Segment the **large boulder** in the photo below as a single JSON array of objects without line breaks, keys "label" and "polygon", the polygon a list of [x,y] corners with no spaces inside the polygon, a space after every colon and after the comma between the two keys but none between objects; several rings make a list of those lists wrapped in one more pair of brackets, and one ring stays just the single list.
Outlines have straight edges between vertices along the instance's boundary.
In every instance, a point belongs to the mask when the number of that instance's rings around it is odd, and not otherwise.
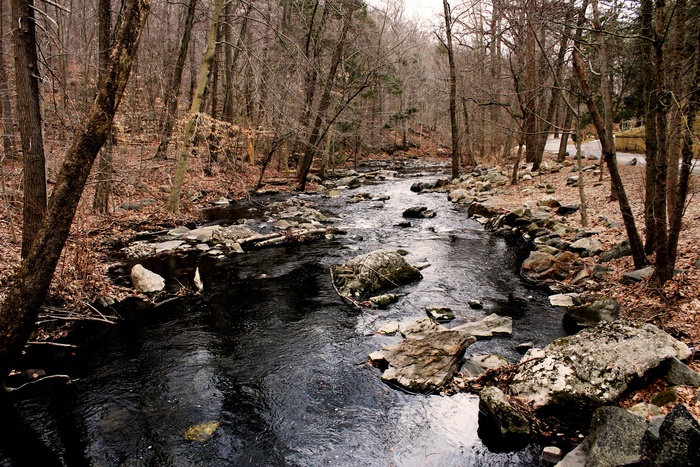
[{"label": "large boulder", "polygon": [[140,264],[136,264],[131,271],[131,277],[133,285],[136,291],[143,293],[159,292],[163,290],[165,286],[165,281],[163,277],[147,269]]},{"label": "large boulder", "polygon": [[521,265],[521,276],[530,283],[537,284],[550,280],[562,280],[566,278],[568,274],[570,260],[573,260],[571,252],[565,252],[558,257],[552,255],[535,249]]},{"label": "large boulder", "polygon": [[664,419],[659,431],[659,437],[655,440],[648,438],[651,449],[648,459],[648,465],[673,467],[680,466],[696,466],[700,465],[700,427],[698,423],[683,404],[678,404]]},{"label": "large boulder", "polygon": [[512,394],[530,403],[537,409],[547,406],[570,406],[594,408],[615,402],[631,383],[675,357],[683,360],[691,355],[687,346],[653,325],[645,323],[639,324],[617,321],[612,323],[604,322],[595,327],[585,329],[575,335],[557,339],[541,350],[531,350],[523,358],[519,371],[514,377],[511,387]]},{"label": "large boulder", "polygon": [[386,288],[395,287],[421,279],[422,275],[419,270],[412,266],[396,251],[384,250],[378,250],[355,257],[335,269],[333,275],[333,281],[343,296],[357,295],[367,292],[375,292]]},{"label": "large boulder", "polygon": [[641,462],[644,452],[643,441],[647,428],[647,424],[643,418],[618,407],[606,406],[598,409],[594,412],[591,424],[590,432],[586,440],[588,451],[585,466],[590,467],[601,467],[635,465]]},{"label": "large boulder", "polygon": [[466,348],[477,340],[458,332],[450,330],[437,330],[437,331],[411,335],[398,343],[387,346],[372,354],[370,358],[375,361],[382,360],[388,365],[382,376],[382,380],[390,384],[395,384],[414,392],[431,392],[446,384],[454,375],[458,369],[459,363]]}]

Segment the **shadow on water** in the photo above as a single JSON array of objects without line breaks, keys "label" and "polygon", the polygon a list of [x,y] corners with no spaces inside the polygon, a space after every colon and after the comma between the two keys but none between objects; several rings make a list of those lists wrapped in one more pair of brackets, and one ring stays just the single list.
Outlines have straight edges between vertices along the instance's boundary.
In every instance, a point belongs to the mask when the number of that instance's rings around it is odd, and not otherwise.
[{"label": "shadow on water", "polygon": [[[379,466],[534,465],[540,456],[538,446],[503,446],[490,452],[478,437],[478,398],[465,394],[448,397],[407,394],[381,383],[379,370],[366,364],[366,355],[399,338],[373,334],[380,326],[393,319],[406,324],[425,315],[424,306],[435,303],[451,306],[457,315],[454,326],[495,312],[514,316],[514,337],[480,341],[467,350],[467,356],[495,352],[515,362],[519,357],[514,346],[528,340],[542,346],[561,334],[560,315],[547,304],[546,296],[525,286],[517,275],[517,253],[473,223],[441,194],[415,195],[408,190],[412,181],[404,180],[361,188],[356,191],[391,195],[390,201],[346,205],[344,199],[325,200],[310,194],[302,198],[343,217],[339,224],[348,235],[310,245],[274,248],[217,260],[204,255],[173,256],[149,261],[147,265],[165,276],[169,284],[188,285],[197,266],[206,287],[203,296],[187,296],[155,309],[141,307],[121,310],[128,319],[117,327],[80,333],[79,352],[68,370],[79,381],[55,390],[38,390],[18,395],[4,407],[19,428],[0,437],[0,463],[25,466],[32,459],[13,442],[21,437],[42,465],[375,465]],[[359,312],[341,300],[331,286],[328,266],[377,248],[405,248],[410,262],[429,261],[423,280],[398,289],[403,298],[388,310]],[[425,205],[438,211],[438,218],[415,221],[410,229],[395,227],[404,209],[413,205]],[[210,439],[203,443],[183,439],[188,427],[211,421],[220,423]],[[470,298],[482,300],[484,310],[473,310],[465,305]]]}]

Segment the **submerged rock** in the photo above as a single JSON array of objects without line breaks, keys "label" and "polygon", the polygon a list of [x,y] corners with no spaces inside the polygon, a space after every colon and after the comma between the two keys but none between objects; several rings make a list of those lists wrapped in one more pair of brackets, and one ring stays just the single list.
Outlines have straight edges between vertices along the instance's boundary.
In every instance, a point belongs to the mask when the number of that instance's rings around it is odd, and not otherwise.
[{"label": "submerged rock", "polygon": [[439,322],[447,322],[453,320],[455,316],[451,309],[445,306],[430,305],[426,307],[427,314],[433,319]]},{"label": "submerged rock", "polygon": [[511,388],[512,394],[532,404],[534,408],[555,405],[569,405],[592,408],[615,402],[631,383],[672,358],[686,359],[691,353],[687,346],[651,324],[639,324],[617,321],[613,323],[603,323],[593,328],[587,328],[575,335],[557,339],[540,351],[539,358],[533,358],[532,350],[524,356],[519,372],[515,375]]},{"label": "submerged rock", "polygon": [[384,250],[377,250],[372,252],[355,257],[333,271],[333,279],[341,294],[345,296],[356,295],[367,292],[373,292],[409,283],[422,278],[420,271],[412,266],[396,251]]},{"label": "submerged rock", "polygon": [[218,428],[220,423],[216,421],[211,421],[196,425],[192,426],[185,432],[184,437],[187,441],[194,441],[198,442],[203,443],[210,439],[213,434]]},{"label": "submerged rock", "polygon": [[369,299],[371,303],[375,305],[380,309],[386,309],[389,305],[399,300],[399,296],[395,294],[384,294],[378,296],[370,297]]}]

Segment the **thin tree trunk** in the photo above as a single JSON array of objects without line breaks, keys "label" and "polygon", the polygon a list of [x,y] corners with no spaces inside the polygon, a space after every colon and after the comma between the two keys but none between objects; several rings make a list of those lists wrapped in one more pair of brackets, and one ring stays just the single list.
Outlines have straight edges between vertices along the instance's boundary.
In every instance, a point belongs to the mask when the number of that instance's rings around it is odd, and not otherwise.
[{"label": "thin tree trunk", "polygon": [[557,162],[562,162],[565,160],[567,153],[568,138],[570,133],[573,116],[572,110],[567,106],[566,111],[565,119],[561,135],[560,143],[558,153]]},{"label": "thin tree trunk", "polygon": [[321,127],[326,116],[326,113],[330,105],[331,93],[334,87],[337,70],[341,61],[347,35],[349,31],[355,9],[357,5],[353,2],[348,5],[344,18],[342,29],[332,57],[330,69],[324,86],[324,90],[319,103],[313,128],[309,136],[302,159],[299,165],[298,176],[299,190],[305,191],[306,179],[308,174],[314,157],[320,142],[321,131]]},{"label": "thin tree trunk", "polygon": [[[113,137],[111,128],[107,139],[98,157],[98,164],[97,181],[93,202],[93,210],[100,214],[109,214],[109,199],[112,191],[113,159]],[[98,85],[105,79],[105,75],[109,62],[111,39],[111,0],[99,0],[97,5],[98,29],[98,58],[99,78]]]},{"label": "thin tree trunk", "polygon": [[656,0],[655,5],[656,18],[655,23],[654,64],[656,79],[656,134],[658,147],[656,166],[655,195],[653,205],[654,212],[656,276],[660,279],[666,276],[670,261],[668,254],[668,229],[666,198],[666,189],[668,172],[667,120],[670,97],[666,85],[666,65],[664,57],[664,43],[663,38],[665,34],[666,22],[666,0]]},{"label": "thin tree trunk", "polygon": [[465,154],[466,158],[465,160],[465,164],[473,167],[477,165],[477,163],[474,157],[472,145],[472,135],[468,108],[467,103],[467,99],[464,97],[461,98],[464,121],[464,138]]},{"label": "thin tree trunk", "polygon": [[682,220],[688,193],[690,176],[693,163],[693,153],[694,143],[697,138],[693,132],[698,111],[700,111],[700,29],[698,29],[695,47],[695,66],[693,79],[689,94],[687,108],[685,109],[686,123],[682,127],[682,138],[683,142],[681,166],[679,176],[678,187],[674,209],[669,221],[670,225],[668,237],[668,251],[669,263],[665,271],[657,270],[657,276],[661,282],[671,279],[674,272],[677,255],[677,248],[682,226]]},{"label": "thin tree trunk", "polygon": [[[605,136],[608,140],[607,145],[613,147],[615,146],[613,130],[614,127],[612,105],[612,97],[610,83],[610,74],[608,70],[608,61],[607,46],[600,19],[597,0],[592,0],[594,26],[596,30],[596,37],[599,47],[599,63],[601,78],[600,90],[603,104],[603,115],[606,132]],[[611,180],[610,200],[617,200],[617,195],[615,185]],[[602,180],[604,169],[603,163],[600,166],[600,179]]]},{"label": "thin tree trunk", "polygon": [[679,164],[682,144],[681,115],[681,104],[683,85],[682,79],[683,59],[685,40],[685,29],[687,0],[677,0],[675,10],[675,17],[674,62],[671,68],[671,89],[673,93],[669,126],[668,165],[667,192],[667,204],[669,221],[675,210],[676,196],[678,188],[679,176]]},{"label": "thin tree trunk", "polygon": [[107,74],[89,111],[82,131],[77,132],[76,137],[68,151],[56,181],[47,212],[42,224],[36,233],[34,243],[18,269],[6,298],[0,307],[0,374],[3,378],[8,374],[15,360],[20,356],[25,344],[34,328],[34,323],[40,307],[43,303],[62,250],[69,233],[72,221],[93,163],[107,136],[127,83],[142,29],[149,12],[150,0],[125,0],[119,30],[116,37]]},{"label": "thin tree trunk", "polygon": [[17,94],[17,102],[23,157],[24,179],[23,234],[22,245],[22,258],[27,256],[46,211],[46,177],[39,89],[39,73],[33,0],[11,0],[13,32],[15,48],[15,67]]},{"label": "thin tree trunk", "polygon": [[4,50],[4,15],[3,8],[4,2],[0,2],[0,126],[2,127],[3,147],[5,155],[10,158],[16,158],[17,156],[14,145],[15,137],[14,126],[12,116],[12,110],[9,95],[9,89]]},{"label": "thin tree trunk", "polygon": [[[584,228],[588,226],[587,213],[587,205],[585,193],[583,170],[582,152],[581,147],[583,138],[577,137],[575,142],[576,146],[576,156],[578,171],[578,183],[580,200],[581,204],[580,208],[581,220],[581,224]],[[580,121],[577,117],[577,135],[580,135]]]},{"label": "thin tree trunk", "polygon": [[161,141],[154,157],[156,159],[165,159],[167,154],[167,150],[171,137],[178,105],[178,101],[177,96],[181,85],[182,75],[188,51],[194,19],[195,11],[197,0],[189,0],[183,33],[180,43],[178,55],[174,71],[171,77],[164,99],[164,110],[161,116],[161,121],[159,127],[161,130]]},{"label": "thin tree trunk", "polygon": [[173,213],[178,213],[182,187],[186,170],[187,161],[190,154],[196,123],[201,107],[205,90],[206,89],[215,55],[216,45],[216,41],[218,34],[219,19],[222,11],[225,0],[215,0],[215,5],[208,36],[206,49],[202,61],[197,88],[194,95],[183,137],[182,147],[177,161],[175,177],[167,205],[168,210]]},{"label": "thin tree trunk", "polygon": [[653,0],[641,0],[641,13],[640,17],[641,27],[641,42],[643,93],[643,100],[645,107],[645,196],[644,206],[645,218],[645,252],[650,255],[655,249],[654,204],[656,185],[657,157],[658,149],[656,125],[656,107],[653,102],[656,90],[656,75],[653,64],[653,50],[652,43],[654,36],[652,21],[653,11]]},{"label": "thin tree trunk", "polygon": [[452,150],[451,179],[459,178],[460,168],[459,133],[457,118],[456,101],[456,66],[453,48],[452,33],[452,23],[450,6],[447,0],[443,0],[443,8],[446,31],[447,46],[447,50],[450,74],[449,109],[452,140]]},{"label": "thin tree trunk", "polygon": [[[610,140],[606,135],[605,123],[597,107],[579,51],[576,47],[573,51],[574,65],[574,73],[581,88],[581,92],[593,121],[601,143],[603,158],[608,168],[612,181],[615,185],[621,212],[631,248],[635,268],[639,269],[647,263],[642,242],[636,227],[634,216],[629,203],[616,162],[614,146],[609,145]],[[580,35],[586,8],[581,8],[576,37],[576,46],[580,45]]]}]

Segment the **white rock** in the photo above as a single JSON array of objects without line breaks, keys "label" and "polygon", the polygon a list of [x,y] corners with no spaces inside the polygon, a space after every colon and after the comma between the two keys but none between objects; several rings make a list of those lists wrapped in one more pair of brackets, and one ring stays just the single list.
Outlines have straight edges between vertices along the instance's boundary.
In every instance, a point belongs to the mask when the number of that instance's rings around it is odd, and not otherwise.
[{"label": "white rock", "polygon": [[165,286],[165,281],[163,277],[145,268],[142,265],[138,264],[132,268],[131,275],[132,282],[136,291],[144,293],[157,292],[163,290]]}]

